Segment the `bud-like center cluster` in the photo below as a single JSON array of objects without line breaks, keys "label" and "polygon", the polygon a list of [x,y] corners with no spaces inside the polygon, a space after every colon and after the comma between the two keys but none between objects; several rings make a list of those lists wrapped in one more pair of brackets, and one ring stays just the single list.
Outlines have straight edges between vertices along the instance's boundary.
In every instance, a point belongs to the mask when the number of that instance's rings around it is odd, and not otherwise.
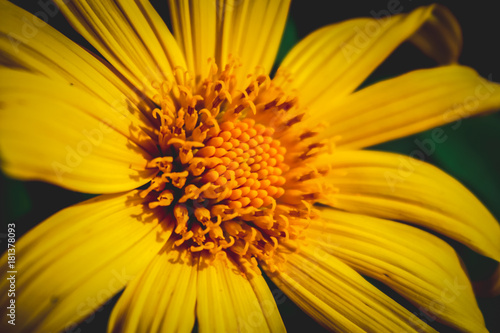
[{"label": "bud-like center cluster", "polygon": [[311,186],[306,186],[307,181],[318,177],[323,172],[307,166],[304,162],[314,157],[323,145],[310,141],[317,133],[298,128],[303,115],[297,111],[297,98],[284,93],[275,82],[262,75],[250,75],[245,89],[238,89],[234,73],[237,67],[233,62],[220,72],[214,63],[207,78],[195,87],[184,72],[177,71],[177,84],[164,83],[152,85],[158,92],[154,99],[158,107],[152,113],[158,122],[158,147],[161,154],[148,162],[148,168],[156,168],[158,172],[147,188],[141,192],[141,197],[148,198],[149,209],[167,209],[169,216],[175,217],[173,231],[176,237],[175,246],[187,245],[191,252],[205,251],[217,255],[228,255],[248,269],[256,270],[257,260],[262,260],[273,267],[277,257],[275,252],[281,241],[298,238],[312,215],[311,204],[318,196],[318,190]]}]

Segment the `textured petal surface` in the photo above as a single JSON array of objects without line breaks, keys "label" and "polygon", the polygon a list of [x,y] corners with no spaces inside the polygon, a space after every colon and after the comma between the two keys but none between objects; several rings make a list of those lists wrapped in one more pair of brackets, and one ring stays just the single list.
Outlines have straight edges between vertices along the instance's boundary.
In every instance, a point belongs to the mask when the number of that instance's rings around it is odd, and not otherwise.
[{"label": "textured petal surface", "polygon": [[178,45],[166,26],[148,0],[130,1],[72,1],[56,0],[56,2],[68,20],[80,34],[84,37],[122,74],[139,90],[147,93],[150,97],[155,94],[151,86],[152,81],[174,80],[173,71],[177,66],[185,67],[184,59]]},{"label": "textured petal surface", "polygon": [[261,67],[260,71],[267,75],[272,67],[284,29],[290,1],[286,0],[273,1],[265,0],[255,0],[251,1],[241,0],[204,1],[170,0],[172,20],[176,39],[183,49],[189,69],[197,76],[206,74],[208,70],[208,57],[216,60],[217,65],[223,67],[228,63],[230,57],[237,58],[243,66],[239,69],[239,82],[244,79],[247,74],[255,72],[257,66]]},{"label": "textured petal surface", "polygon": [[455,65],[450,65],[431,69],[419,70],[391,79],[380,82],[359,91],[344,98],[331,108],[328,107],[311,115],[308,123],[327,123],[323,136],[339,135],[336,145],[340,148],[348,148],[353,149],[366,147],[426,130],[438,126],[472,116],[500,109],[500,85],[483,79],[473,70],[467,67]]},{"label": "textured petal surface", "polygon": [[[293,301],[308,314],[325,327],[333,331],[344,332],[363,332],[367,331],[380,332],[433,332],[434,330],[396,302],[384,294],[368,282],[359,274],[334,256],[311,243],[305,244],[297,249],[293,244],[288,244],[292,251],[286,255],[287,261],[282,266],[279,273],[266,272],[273,282]],[[289,252],[287,248],[281,247],[280,251]]]},{"label": "textured petal surface", "polygon": [[458,329],[470,332],[485,332],[484,322],[469,281],[454,250],[448,244],[437,237],[414,227],[391,221],[325,208],[321,210],[321,220],[312,220],[307,232],[309,241],[335,256],[361,273],[379,280],[385,283],[417,306],[421,314],[426,314],[426,319],[431,321],[438,320]]},{"label": "textured petal surface", "polygon": [[209,71],[209,65],[208,58],[215,58],[216,38],[216,19],[217,15],[216,10],[217,5],[215,1],[204,1],[202,0],[188,1],[169,0],[170,12],[173,25],[173,29],[176,39],[184,54],[187,64],[187,69],[194,74],[197,80],[204,77]]},{"label": "textured petal surface", "polygon": [[292,75],[293,79],[290,84],[301,92],[301,103],[308,106],[314,112],[323,108],[333,101],[351,93],[369,76],[371,72],[387,58],[401,43],[410,38],[415,39],[417,45],[422,47],[425,52],[445,63],[455,62],[460,52],[462,42],[460,29],[456,20],[445,7],[437,5],[426,7],[421,7],[408,14],[394,15],[378,20],[371,18],[366,18],[350,20],[322,28],[312,33],[293,48],[283,61],[281,68]]},{"label": "textured petal surface", "polygon": [[[149,110],[152,106],[133,88],[103,62],[95,56],[82,48],[40,19],[7,1],[0,1],[0,10],[3,14],[0,23],[0,50],[3,57],[0,63],[8,67],[19,67],[48,77],[56,81],[60,81],[82,89],[92,95],[97,97],[121,112],[123,116],[129,117],[134,116],[144,118],[139,111]],[[51,13],[57,13],[57,8],[53,7]]]},{"label": "textured petal surface", "polygon": [[[16,266],[17,272],[16,289],[17,315],[16,328],[21,332],[54,332],[72,328],[77,323],[96,310],[127,284],[130,279],[141,272],[159,251],[171,232],[161,223],[161,215],[158,211],[154,216],[144,205],[142,200],[135,191],[117,195],[104,195],[65,209],[47,219],[16,242]],[[2,316],[6,315],[8,281],[4,278],[0,283],[1,294]],[[2,272],[8,271],[6,254],[2,259]],[[2,329],[6,329],[7,321],[1,320]]]},{"label": "textured petal surface", "polygon": [[149,135],[142,129],[146,126],[137,118],[124,116],[104,102],[75,87],[40,76],[22,71],[3,69],[0,72],[2,79],[0,83],[0,153],[3,169],[11,176],[26,179],[44,180],[72,190],[93,193],[110,193],[133,189],[149,181],[153,173],[145,169],[147,161],[157,150]]},{"label": "textured petal surface", "polygon": [[500,261],[500,227],[497,221],[473,194],[457,181],[432,165],[409,157],[391,153],[368,151],[339,151],[325,158],[324,162],[331,165],[332,170],[326,185],[335,187],[335,192],[322,201],[333,207],[353,212],[379,217],[403,221],[426,227],[463,243],[479,253]]},{"label": "textured petal surface", "polygon": [[199,266],[197,289],[197,315],[200,332],[284,332],[285,328],[272,294],[261,275],[255,276],[249,279],[242,275],[240,268],[231,261],[226,262],[218,259],[214,261],[201,256]]},{"label": "textured petal surface", "polygon": [[195,322],[196,287],[198,264],[198,257],[194,258],[191,252],[173,246],[172,239],[152,261],[142,274],[134,279],[125,289],[114,309],[109,322],[108,332],[191,332]]}]

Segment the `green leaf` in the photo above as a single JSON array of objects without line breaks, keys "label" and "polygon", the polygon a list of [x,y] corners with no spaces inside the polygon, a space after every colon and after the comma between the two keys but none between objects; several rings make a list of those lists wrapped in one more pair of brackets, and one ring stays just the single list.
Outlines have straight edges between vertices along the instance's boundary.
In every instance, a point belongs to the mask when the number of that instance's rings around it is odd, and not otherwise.
[{"label": "green leaf", "polygon": [[274,67],[272,72],[275,73],[280,64],[285,57],[292,48],[299,40],[296,27],[292,19],[288,18],[278,51],[275,61]]},{"label": "green leaf", "polygon": [[[448,125],[440,127],[444,133],[445,140],[440,143],[435,142],[435,151],[431,157],[435,165],[443,169],[460,181],[474,193],[496,217],[500,220],[500,156],[499,152],[500,134],[500,114],[492,114],[492,115],[460,120]],[[419,134],[420,141],[427,140],[432,143],[432,130]]]},{"label": "green leaf", "polygon": [[11,179],[6,176],[2,173],[0,173],[0,191],[1,195],[0,206],[1,217],[2,221],[7,221],[11,222],[16,220],[25,214],[28,213],[32,206],[30,198],[24,182]]}]

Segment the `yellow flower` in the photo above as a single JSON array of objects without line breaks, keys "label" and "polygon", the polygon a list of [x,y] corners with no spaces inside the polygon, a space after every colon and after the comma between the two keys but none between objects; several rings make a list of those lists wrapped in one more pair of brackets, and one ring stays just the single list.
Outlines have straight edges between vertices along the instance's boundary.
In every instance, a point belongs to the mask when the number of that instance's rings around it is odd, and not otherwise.
[{"label": "yellow flower", "polygon": [[[403,296],[430,318],[467,332],[486,332],[471,285],[454,250],[443,240],[414,226],[425,227],[458,241],[486,256],[500,262],[500,226],[486,208],[461,184],[434,167],[416,159],[362,148],[500,108],[500,86],[479,77],[474,70],[456,64],[461,47],[461,32],[455,18],[442,6],[428,6],[380,20],[368,18],[351,20],[324,27],[304,39],[291,50],[272,79],[269,75],[285,24],[289,1],[170,1],[173,35],[148,1],[55,1],[70,22],[105,60],[69,41],[49,25],[6,1],[0,0],[1,23],[0,148],[3,171],[15,178],[44,180],[75,191],[104,194],[56,213],[16,242],[15,266],[7,266],[7,252],[2,259],[2,272],[15,270],[15,297],[9,296],[12,280],[1,280],[2,329],[13,329],[7,321],[11,299],[15,299],[15,329],[25,332],[53,332],[71,328],[124,288],[109,320],[109,332],[191,331],[196,321],[200,331],[285,331],[274,297],[263,277],[263,272],[304,311],[328,329],[347,332],[365,330],[380,332],[433,331],[426,319],[405,309],[362,277],[376,278]],[[443,66],[419,70],[356,90],[365,79],[394,49],[408,39]],[[492,279],[489,292],[499,292],[499,282]],[[52,6],[38,17],[57,11]]]}]

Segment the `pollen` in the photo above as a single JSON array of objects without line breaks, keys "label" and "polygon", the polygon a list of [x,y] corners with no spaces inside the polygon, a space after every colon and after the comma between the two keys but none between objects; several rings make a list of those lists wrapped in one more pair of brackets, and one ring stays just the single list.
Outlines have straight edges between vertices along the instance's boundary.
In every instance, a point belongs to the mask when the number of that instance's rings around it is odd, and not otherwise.
[{"label": "pollen", "polygon": [[281,88],[287,77],[278,73],[273,81],[267,75],[251,74],[243,85],[238,84],[235,73],[240,69],[237,61],[232,61],[221,71],[210,59],[210,70],[206,78],[195,83],[188,73],[178,68],[175,73],[176,82],[152,83],[158,94],[154,98],[156,106],[150,113],[156,124],[157,145],[161,154],[148,161],[147,168],[157,169],[157,175],[139,195],[148,199],[148,208],[166,210],[172,221],[176,246],[187,246],[192,253],[204,251],[218,257],[229,256],[246,268],[244,273],[258,273],[257,263],[262,260],[272,269],[279,269],[279,264],[285,259],[275,251],[281,243],[300,238],[310,219],[316,216],[311,204],[321,195],[321,184],[316,180],[328,171],[315,169],[312,162],[320,151],[326,148],[324,143],[313,141],[317,133],[300,125],[303,115],[296,95]]}]

